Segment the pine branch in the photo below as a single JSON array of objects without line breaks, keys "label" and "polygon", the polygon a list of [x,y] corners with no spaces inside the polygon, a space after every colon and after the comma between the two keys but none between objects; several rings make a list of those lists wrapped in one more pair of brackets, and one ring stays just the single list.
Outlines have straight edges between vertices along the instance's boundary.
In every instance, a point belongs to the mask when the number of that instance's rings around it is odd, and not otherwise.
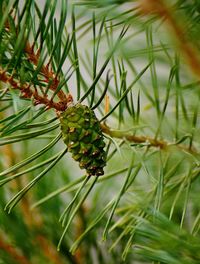
[{"label": "pine branch", "polygon": [[[136,262],[151,261],[166,263],[186,264],[199,262],[198,250],[200,223],[198,198],[199,182],[199,142],[198,138],[199,96],[198,90],[199,82],[194,82],[192,77],[187,75],[174,46],[170,44],[169,38],[161,26],[164,21],[177,41],[179,49],[191,71],[199,78],[200,74],[199,40],[194,41],[190,36],[197,37],[200,10],[197,1],[176,1],[176,5],[170,6],[167,0],[150,1],[102,0],[80,0],[71,2],[82,5],[68,8],[67,1],[46,0],[43,8],[33,0],[23,2],[5,0],[0,5],[0,80],[2,85],[0,96],[1,135],[0,146],[16,143],[18,161],[13,158],[14,163],[0,173],[0,187],[9,181],[18,182],[17,192],[7,204],[10,193],[5,187],[5,196],[0,192],[2,203],[9,211],[22,199],[19,212],[23,225],[19,224],[17,207],[5,220],[5,230],[18,241],[17,231],[22,232],[25,226],[35,240],[33,244],[41,249],[41,256],[55,263],[63,262],[53,245],[59,241],[60,231],[54,228],[60,212],[64,229],[58,246],[60,250],[69,249],[74,253],[83,240],[82,254],[72,257],[68,252],[68,262],[95,262],[104,263],[120,261],[124,259],[127,264],[132,263],[133,255]],[[107,159],[107,164],[104,177],[79,177],[81,172],[66,159],[67,148],[60,153],[62,146],[59,125],[59,117],[74,101],[76,106],[75,97],[79,104],[87,100],[88,109],[100,116],[97,122],[105,136]],[[76,216],[80,214],[86,198],[89,201],[87,211],[84,215],[77,233]],[[30,212],[31,203],[35,207],[44,205],[41,211]],[[85,114],[76,115],[76,109],[72,116],[84,122]],[[38,189],[33,187],[31,196],[26,196],[28,191],[41,179]],[[185,22],[182,26],[179,20],[178,12],[182,12]],[[38,232],[41,228],[51,235],[46,237]],[[98,242],[102,236],[110,240],[103,244]],[[68,82],[73,86],[73,96],[69,94]],[[85,136],[85,127],[80,125],[81,136]],[[67,136],[76,129],[72,128],[64,131]],[[78,151],[83,139],[79,138],[76,146]],[[40,104],[44,106],[38,110],[31,106]],[[0,166],[4,169],[5,158],[4,154]],[[31,256],[40,258],[37,253],[30,251]],[[51,173],[56,175],[48,178],[43,176]],[[57,9],[61,10],[60,15],[56,18]],[[86,154],[83,159],[91,163]],[[39,217],[43,211],[45,221]],[[159,218],[159,214],[171,220]],[[23,242],[19,247],[27,249]],[[89,39],[86,48],[82,46]],[[20,147],[25,157],[21,157]],[[53,169],[60,159],[59,166]],[[110,128],[105,122],[112,123]],[[88,142],[84,146],[95,144]],[[108,259],[106,252],[110,248]],[[13,228],[12,218],[16,224]],[[90,133],[95,129],[91,126]],[[67,13],[71,15],[68,20]]]},{"label": "pine branch", "polygon": [[[36,42],[34,42],[32,46],[25,37],[25,43],[23,43],[24,47],[22,51],[28,60],[32,64],[32,68],[36,67],[34,75],[39,75],[43,78],[40,81],[47,84],[47,88],[46,92],[44,92],[41,85],[39,85],[40,92],[42,95],[39,94],[38,90],[35,85],[31,83],[33,81],[29,80],[29,83],[22,83],[13,76],[15,74],[9,74],[7,71],[7,67],[9,64],[5,68],[0,68],[0,80],[11,85],[15,89],[19,89],[21,93],[20,97],[28,99],[34,98],[34,105],[43,104],[47,107],[47,109],[53,108],[59,111],[64,111],[67,107],[72,101],[72,95],[67,95],[59,88],[60,84],[59,76],[59,71],[55,74],[52,69],[51,60],[45,65],[41,64],[41,53],[40,55],[41,50],[39,48],[36,53],[34,50]],[[5,23],[5,31],[8,39],[13,37],[14,34],[17,40],[20,36],[20,32],[18,30],[19,25],[14,25],[16,17],[9,16]],[[47,90],[51,90],[54,92],[53,96],[48,100]],[[60,100],[59,102],[53,102],[53,98],[57,95]],[[13,55],[14,60],[15,51]],[[12,22],[12,26],[11,24],[10,20]],[[68,47],[68,45],[65,46]]]},{"label": "pine branch", "polygon": [[21,93],[20,97],[22,98],[31,99],[33,98],[34,100],[33,104],[36,105],[41,104],[45,105],[47,109],[51,109],[52,108],[57,110],[58,111],[63,111],[68,107],[66,106],[72,102],[72,96],[70,95],[68,95],[64,101],[62,100],[58,102],[54,102],[52,99],[48,99],[47,95],[40,96],[36,88],[34,91],[33,91],[30,84],[22,84],[18,81],[14,79],[15,78],[4,71],[5,70],[0,69],[0,80],[5,83],[8,83],[13,87],[11,88],[16,89],[20,91]]},{"label": "pine branch", "polygon": [[[42,66],[40,69],[40,74],[44,76],[45,80],[44,80],[47,84],[51,84],[47,88],[55,92],[56,91],[58,87],[60,82],[58,78],[57,74],[54,73],[53,70],[48,69],[51,67],[50,62],[46,65],[42,65]],[[29,42],[27,42],[24,50],[30,62],[32,62],[37,68],[39,64],[40,54],[39,49],[36,54],[34,51],[34,45],[31,46]],[[63,105],[66,105],[65,108],[70,101],[62,90],[59,90],[57,93],[58,96]],[[64,108],[63,108],[64,110],[66,109]]]},{"label": "pine branch", "polygon": [[186,146],[175,143],[171,143],[164,140],[157,140],[157,139],[146,136],[140,136],[132,135],[129,133],[118,130],[114,130],[110,128],[105,124],[107,123],[102,123],[104,124],[101,124],[102,131],[106,134],[114,138],[125,139],[130,142],[141,144],[144,144],[149,147],[155,147],[166,150],[168,148],[171,146],[174,146],[183,151],[193,154],[199,154],[199,153],[193,146],[191,149],[191,146],[187,147]]},{"label": "pine branch", "polygon": [[[57,110],[58,111],[63,111],[66,109],[67,105],[71,103],[73,100],[71,95],[66,96],[63,92],[61,96],[62,98],[63,94],[67,100],[61,100],[61,101],[57,103],[50,100],[45,96],[40,96],[37,91],[32,92],[29,86],[30,85],[21,85],[11,77],[7,76],[5,72],[1,71],[0,72],[0,80],[6,83],[9,83],[15,89],[19,89],[22,93],[22,97],[27,98],[32,98],[33,96],[34,100],[35,98],[34,105],[40,104],[44,104],[46,105],[48,109],[53,108]],[[108,135],[112,137],[125,139],[131,142],[138,143],[145,143],[153,147],[158,147],[161,149],[165,149],[169,146],[175,144],[164,141],[159,141],[159,140],[148,137],[142,136],[136,136],[124,133],[120,131],[111,130],[107,125],[103,124],[101,126],[103,132]],[[186,148],[185,146],[177,145],[176,146],[182,150],[187,151],[191,153],[197,154],[196,150],[193,148]]]}]

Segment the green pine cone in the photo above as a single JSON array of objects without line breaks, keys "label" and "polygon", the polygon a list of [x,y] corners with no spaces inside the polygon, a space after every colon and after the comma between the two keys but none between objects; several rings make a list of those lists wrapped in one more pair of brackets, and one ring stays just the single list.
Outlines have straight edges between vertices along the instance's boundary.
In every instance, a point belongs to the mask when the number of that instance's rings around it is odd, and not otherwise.
[{"label": "green pine cone", "polygon": [[103,135],[101,129],[100,124],[93,111],[87,106],[79,104],[77,104],[71,107],[70,107],[64,112],[60,115],[61,128],[64,142],[68,147],[68,151],[72,153],[73,159],[79,162],[80,169],[86,169],[87,175],[94,175],[99,176],[104,174],[103,168],[106,164],[106,154],[104,150],[105,144],[103,139]]}]

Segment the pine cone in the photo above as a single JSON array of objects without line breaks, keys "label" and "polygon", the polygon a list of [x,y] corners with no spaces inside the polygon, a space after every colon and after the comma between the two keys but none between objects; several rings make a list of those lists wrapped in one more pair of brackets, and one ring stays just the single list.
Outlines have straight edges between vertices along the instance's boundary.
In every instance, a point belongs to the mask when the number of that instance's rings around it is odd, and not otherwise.
[{"label": "pine cone", "polygon": [[79,162],[80,169],[86,169],[87,175],[94,175],[99,176],[104,174],[103,168],[106,164],[106,154],[104,150],[105,144],[103,139],[103,135],[101,129],[100,124],[93,111],[87,106],[79,104],[74,105],[76,106],[69,107],[66,111],[62,113],[60,118],[61,126],[62,133],[64,142],[68,147],[68,151],[72,153],[73,159]]}]

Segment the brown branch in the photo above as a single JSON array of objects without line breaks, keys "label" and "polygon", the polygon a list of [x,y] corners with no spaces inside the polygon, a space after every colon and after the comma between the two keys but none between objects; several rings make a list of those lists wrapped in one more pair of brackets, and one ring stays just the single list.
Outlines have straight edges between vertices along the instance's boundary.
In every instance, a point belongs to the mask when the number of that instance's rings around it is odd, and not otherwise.
[{"label": "brown branch", "polygon": [[[48,63],[47,65],[43,65],[40,70],[40,73],[45,77],[45,81],[48,83],[51,83],[49,87],[50,90],[55,91],[56,91],[57,88],[59,84],[59,80],[57,75],[55,75],[53,71],[48,68],[50,68],[50,64]],[[40,54],[39,50],[36,54],[34,51],[34,45],[31,46],[29,42],[27,42],[24,50],[27,56],[29,61],[31,62],[36,66],[38,66],[39,62]],[[67,101],[67,97],[65,93],[61,90],[56,93],[62,102],[66,102]]]},{"label": "brown branch", "polygon": [[181,24],[180,26],[180,20],[178,24],[178,21],[174,12],[173,8],[169,7],[163,0],[140,0],[140,7],[141,13],[147,15],[151,14],[155,14],[159,16],[160,18],[164,18],[171,33],[175,36],[178,43],[178,45],[182,52],[181,52],[184,56],[188,63],[188,65],[193,73],[199,78],[200,78],[200,53],[196,46],[188,39],[185,33],[185,30]]},{"label": "brown branch", "polygon": [[123,131],[118,130],[114,130],[110,128],[104,123],[105,124],[101,124],[101,126],[102,132],[114,138],[125,139],[128,141],[135,143],[142,144],[146,143],[148,147],[156,147],[162,149],[166,149],[170,147],[174,146],[183,151],[194,154],[199,154],[196,149],[188,147],[188,149],[186,146],[172,143],[163,140],[159,140],[146,136],[140,136],[132,135]]},{"label": "brown branch", "polygon": [[138,143],[138,144],[145,143],[149,143],[150,146],[154,147],[158,147],[162,149],[166,148],[168,145],[169,144],[165,141],[163,141],[144,136],[139,136],[131,135],[122,131],[118,130],[114,130],[110,128],[105,124],[101,124],[101,126],[102,132],[112,137],[121,139],[125,139],[131,142]]},{"label": "brown branch", "polygon": [[22,99],[23,98],[29,98],[29,99],[33,98],[34,100],[34,105],[42,104],[46,105],[47,109],[53,108],[57,110],[58,111],[65,111],[65,110],[70,102],[71,103],[73,100],[72,96],[69,94],[67,95],[66,100],[60,100],[59,102],[55,102],[51,99],[48,99],[48,97],[39,95],[39,94],[36,89],[32,90],[29,84],[22,84],[17,80],[13,79],[15,78],[4,71],[4,70],[0,68],[0,81],[4,82],[5,83],[9,83],[12,87],[12,88],[20,90]]},{"label": "brown branch", "polygon": [[[53,91],[56,91],[60,82],[57,75],[56,76],[52,70],[50,70],[50,62],[46,65],[42,65],[41,69],[40,70],[40,74],[42,74],[44,76],[45,80],[46,83],[50,83],[49,89]],[[24,51],[29,61],[35,65],[37,67],[39,63],[40,55],[40,51],[38,50],[35,54],[34,50],[35,44],[34,42],[33,45],[31,45],[28,40],[26,44],[25,43]],[[65,93],[61,90],[59,91],[58,91],[57,95],[62,102],[67,102],[67,97]],[[5,24],[5,27],[7,31],[8,33],[10,29],[10,25],[8,19]],[[16,34],[18,34],[17,28],[16,30]]]},{"label": "brown branch", "polygon": [[[47,108],[53,108],[57,110],[58,111],[64,111],[73,100],[72,96],[70,94],[66,95],[62,90],[59,90],[56,95],[57,95],[60,100],[57,104],[53,102],[53,97],[49,99],[48,99],[46,95],[40,97],[36,90],[35,92],[34,92],[30,90],[30,85],[26,84],[27,85],[21,85],[18,83],[10,76],[9,82],[13,88],[18,89],[20,89],[22,93],[22,97],[29,98],[34,97],[34,101],[35,105],[39,104],[43,104],[47,106]],[[48,83],[46,84],[49,84],[49,89],[55,92],[59,86],[60,82],[58,75],[53,72],[50,68],[52,68],[50,62],[41,67],[39,73],[40,74],[45,78],[41,81]],[[24,48],[24,52],[30,62],[37,67],[39,63],[40,55],[40,51],[34,52],[35,43],[32,45],[27,41]],[[0,74],[0,80],[5,81],[3,82],[8,82],[8,77],[3,69],[0,69],[1,73]],[[5,26],[5,27],[8,33],[10,29],[9,21],[6,21]],[[16,34],[18,34],[17,28],[16,30]],[[41,91],[42,91],[42,87],[39,87]]]}]

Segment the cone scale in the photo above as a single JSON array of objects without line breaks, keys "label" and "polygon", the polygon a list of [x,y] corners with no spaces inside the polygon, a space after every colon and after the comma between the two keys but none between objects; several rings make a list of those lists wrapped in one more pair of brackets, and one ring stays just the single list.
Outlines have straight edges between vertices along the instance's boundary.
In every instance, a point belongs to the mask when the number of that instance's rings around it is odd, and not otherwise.
[{"label": "cone scale", "polygon": [[86,169],[86,171],[89,176],[94,175],[99,176],[104,174],[103,168],[106,164],[106,154],[104,150],[105,144],[104,139],[99,122],[95,115],[94,111],[87,106],[81,104],[77,104],[68,108],[61,114],[60,118],[61,128],[63,139],[68,148],[68,151],[72,153],[73,159],[78,162],[81,169]]}]

